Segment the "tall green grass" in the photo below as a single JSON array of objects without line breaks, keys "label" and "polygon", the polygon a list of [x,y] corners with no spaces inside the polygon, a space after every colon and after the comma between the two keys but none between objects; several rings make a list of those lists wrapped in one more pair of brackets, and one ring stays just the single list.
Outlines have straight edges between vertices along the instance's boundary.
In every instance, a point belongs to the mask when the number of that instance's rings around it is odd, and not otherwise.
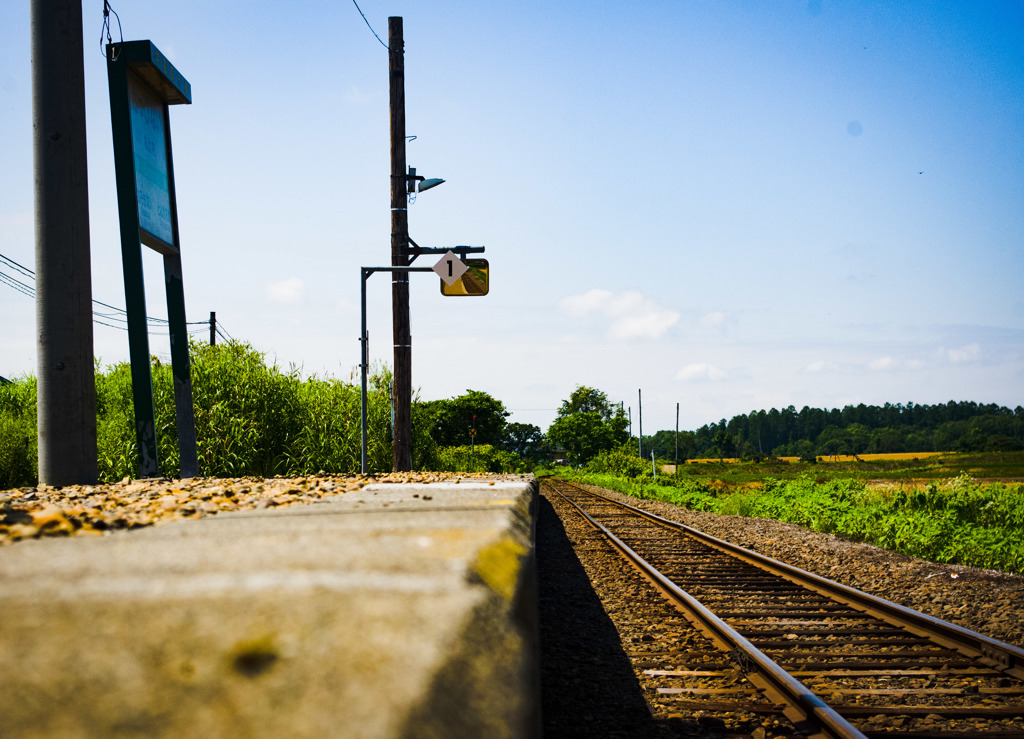
[{"label": "tall green grass", "polygon": [[[295,475],[320,472],[353,473],[361,468],[360,386],[356,383],[313,377],[304,379],[296,367],[285,370],[266,362],[265,356],[247,344],[231,342],[214,346],[197,343],[191,344],[191,371],[200,475],[217,477]],[[98,464],[100,481],[109,482],[136,475],[138,455],[135,436],[130,364],[121,363],[96,372]],[[0,387],[0,488],[37,484],[35,378],[25,377]],[[386,366],[373,368],[368,387],[368,467],[371,472],[389,471],[392,465],[391,372]],[[171,478],[178,476],[179,462],[171,367],[154,357],[151,365],[160,473]],[[418,469],[433,468],[437,450],[428,433],[430,418],[413,409],[413,464]]]},{"label": "tall green grass", "polygon": [[36,423],[36,381],[34,377],[22,377],[9,384],[0,384],[0,490],[21,485],[35,484],[38,457]]}]

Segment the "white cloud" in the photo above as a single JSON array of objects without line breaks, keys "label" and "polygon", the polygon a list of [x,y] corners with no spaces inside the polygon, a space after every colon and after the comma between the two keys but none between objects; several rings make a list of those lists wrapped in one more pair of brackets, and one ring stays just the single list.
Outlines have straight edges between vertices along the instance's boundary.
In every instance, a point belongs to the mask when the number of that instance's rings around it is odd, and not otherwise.
[{"label": "white cloud", "polygon": [[608,334],[613,339],[658,338],[679,321],[678,313],[643,297],[639,292],[631,291],[616,293],[600,289],[594,289],[585,293],[564,298],[559,302],[560,309],[572,316],[585,316],[594,312],[609,319]]},{"label": "white cloud", "polygon": [[649,310],[639,315],[629,316],[624,316],[614,321],[609,328],[609,334],[611,338],[621,339],[642,338],[657,338],[664,334],[678,319],[678,314],[664,309]]},{"label": "white cloud", "polygon": [[721,311],[717,311],[706,314],[700,318],[700,324],[706,328],[720,328],[724,326],[730,317],[727,313]]},{"label": "white cloud", "polygon": [[976,343],[972,343],[964,346],[958,349],[950,349],[940,348],[939,352],[940,358],[952,363],[959,363],[972,362],[978,359],[980,352],[980,346]]},{"label": "white cloud", "polygon": [[609,291],[600,289],[593,289],[583,294],[565,297],[559,303],[560,308],[571,316],[583,316],[591,312],[602,310],[603,306],[607,304],[609,300],[613,298],[613,294]]},{"label": "white cloud", "polygon": [[836,371],[838,368],[836,364],[832,362],[822,360],[818,360],[808,365],[805,369],[806,372],[811,373],[823,373]]},{"label": "white cloud", "polygon": [[865,364],[869,370],[886,372],[900,370],[919,370],[928,367],[931,363],[918,359],[900,359],[889,356],[884,356],[869,361]]},{"label": "white cloud", "polygon": [[305,289],[304,283],[302,279],[298,277],[290,277],[279,282],[271,283],[266,287],[266,291],[270,298],[275,302],[283,304],[293,304],[301,302]]},{"label": "white cloud", "polygon": [[726,373],[722,370],[708,363],[694,363],[684,367],[675,375],[675,379],[690,382],[720,381],[726,378]]}]

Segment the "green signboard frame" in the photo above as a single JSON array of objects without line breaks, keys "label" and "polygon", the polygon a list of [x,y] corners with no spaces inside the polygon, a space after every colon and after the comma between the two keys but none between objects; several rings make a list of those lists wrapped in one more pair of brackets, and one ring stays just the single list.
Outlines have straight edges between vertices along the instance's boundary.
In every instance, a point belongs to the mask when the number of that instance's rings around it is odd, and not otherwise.
[{"label": "green signboard frame", "polygon": [[181,478],[198,476],[198,468],[186,321],[168,105],[191,104],[191,85],[149,40],[108,44],[106,48],[114,152],[134,405],[140,477],[155,477],[160,471],[156,433],[141,247],[143,243],[163,255],[170,338]]}]

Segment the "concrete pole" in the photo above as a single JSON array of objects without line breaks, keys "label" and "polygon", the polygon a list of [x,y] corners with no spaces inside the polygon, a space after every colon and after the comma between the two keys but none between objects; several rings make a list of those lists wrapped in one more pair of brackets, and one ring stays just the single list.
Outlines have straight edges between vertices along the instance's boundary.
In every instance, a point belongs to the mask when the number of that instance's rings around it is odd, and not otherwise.
[{"label": "concrete pole", "polygon": [[31,0],[31,30],[36,273],[38,428],[38,473],[40,483],[57,486],[97,482],[97,449],[88,199],[82,10],[81,0]]}]

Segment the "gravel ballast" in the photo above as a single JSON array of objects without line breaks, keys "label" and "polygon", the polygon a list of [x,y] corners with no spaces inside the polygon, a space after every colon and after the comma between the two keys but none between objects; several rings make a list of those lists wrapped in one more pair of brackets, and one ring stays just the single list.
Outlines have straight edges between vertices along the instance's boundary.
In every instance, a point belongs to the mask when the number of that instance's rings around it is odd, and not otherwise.
[{"label": "gravel ballast", "polygon": [[583,486],[619,500],[808,571],[1016,646],[1024,647],[1024,578],[1016,575],[955,565],[939,564],[770,519],[740,517],[692,511],[664,502],[642,500],[594,486]]}]

